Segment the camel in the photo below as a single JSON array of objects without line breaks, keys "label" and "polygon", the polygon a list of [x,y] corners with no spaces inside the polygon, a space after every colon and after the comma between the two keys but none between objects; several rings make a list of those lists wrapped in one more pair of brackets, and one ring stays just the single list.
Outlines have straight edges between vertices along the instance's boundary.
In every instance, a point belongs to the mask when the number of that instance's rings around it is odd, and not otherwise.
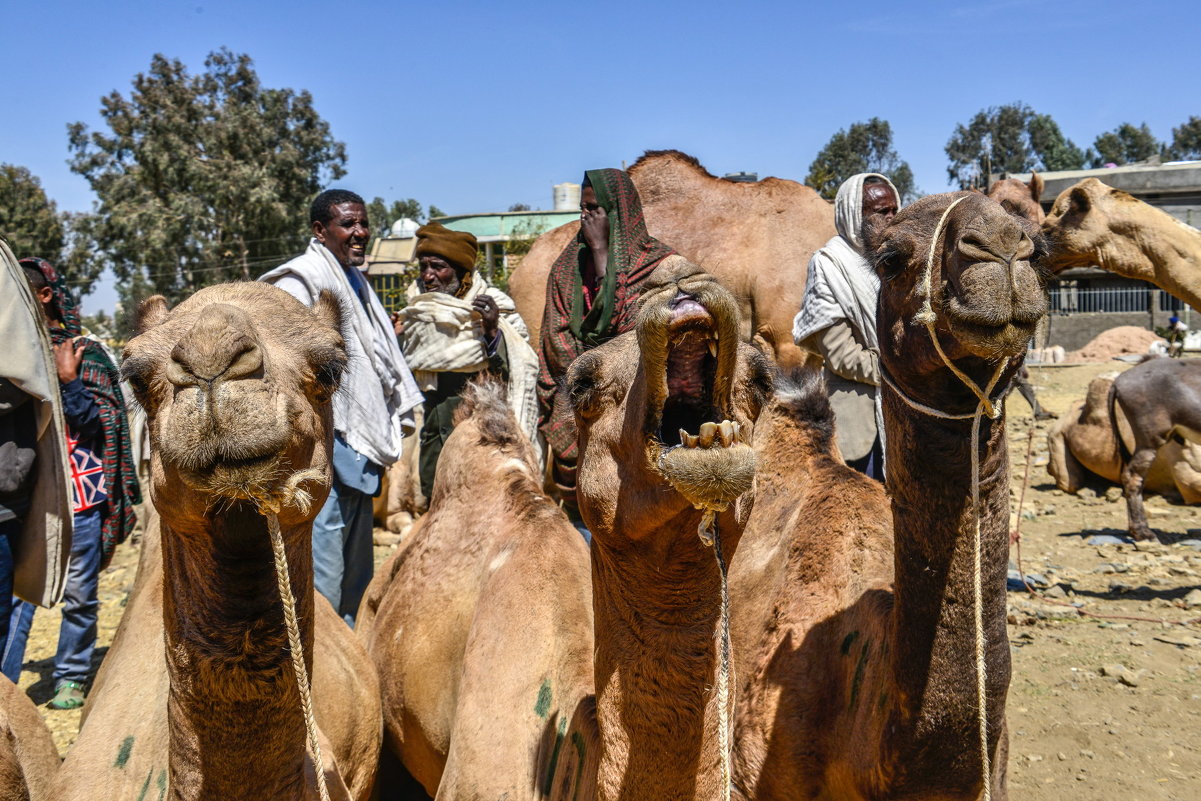
[{"label": "camel", "polygon": [[[1083,400],[1074,404],[1068,413],[1050,427],[1047,433],[1049,460],[1047,468],[1059,489],[1074,494],[1086,484],[1093,475],[1115,484],[1121,484],[1122,457],[1115,434],[1120,436],[1127,454],[1134,448],[1133,432],[1121,408],[1115,408],[1112,417],[1109,406],[1109,391],[1118,372],[1100,374],[1090,382]],[[1179,495],[1185,503],[1201,503],[1201,445],[1173,438],[1160,448],[1145,477],[1144,490],[1167,495]]]},{"label": "camel", "polygon": [[987,196],[1001,204],[1007,211],[1025,218],[1036,225],[1042,225],[1045,219],[1045,214],[1041,206],[1041,197],[1046,184],[1038,173],[1032,173],[1029,184],[1013,178],[1005,178],[994,182],[987,192]]},{"label": "camel", "polygon": [[[978,442],[981,604],[987,703],[984,716],[992,798],[1004,799],[1007,743],[1004,710],[1010,670],[1006,625],[1009,482],[1005,419],[982,416],[978,440],[971,437],[977,397],[937,354],[923,320],[929,320],[948,359],[983,391],[990,386],[993,405],[1021,364],[1030,334],[1046,311],[1043,281],[1031,263],[1041,247],[1037,229],[977,192],[925,197],[898,213],[872,255],[883,280],[878,315],[887,451],[886,488],[845,466],[834,444],[834,420],[819,376],[809,373],[784,381],[754,427],[754,444],[759,456],[754,505],[731,566],[730,585],[738,694],[735,782],[742,796],[755,799],[979,799],[985,782],[979,725],[974,616],[975,541],[971,478],[971,448]],[[930,306],[924,310],[923,270],[931,257]]]},{"label": "camel", "polygon": [[[60,770],[52,798],[66,799],[317,799],[317,781],[325,782],[332,798],[364,800],[372,789],[381,734],[377,679],[365,651],[326,601],[312,591],[311,522],[330,488],[331,400],[346,360],[336,299],[325,294],[312,311],[281,290],[259,282],[206,287],[171,311],[161,296],[142,304],[139,335],[126,346],[123,370],[147,416],[152,452],[150,491],[159,520],[148,526],[136,581],[121,624],[90,697],[80,735]],[[316,767],[306,744],[306,726],[291,657],[265,510],[276,505],[306,669],[311,677],[322,764]]]},{"label": "camel", "polygon": [[1108,398],[1111,419],[1116,417],[1116,411],[1120,409],[1129,423],[1134,447],[1128,452],[1121,438],[1115,435],[1122,453],[1121,481],[1127,504],[1129,533],[1134,540],[1150,540],[1156,538],[1148,524],[1142,496],[1146,476],[1160,449],[1172,439],[1179,438],[1195,444],[1201,442],[1201,363],[1160,358],[1144,361],[1114,379]]},{"label": "camel", "polygon": [[43,801],[48,798],[48,791],[60,764],[58,752],[49,730],[34,704],[24,692],[5,677],[0,674],[0,801]]},{"label": "camel", "polygon": [[443,451],[427,515],[372,583],[360,613],[360,628],[381,671],[387,742],[426,791],[440,798],[641,799],[713,799],[722,783],[716,635],[720,618],[719,574],[714,554],[697,536],[704,514],[694,504],[712,508],[727,555],[737,543],[737,499],[751,487],[755,456],[745,441],[768,386],[766,361],[739,338],[736,300],[698,267],[673,255],[649,279],[637,328],[580,357],[571,366],[565,386],[579,422],[581,511],[593,535],[591,554],[564,514],[542,492],[534,452],[494,390],[473,390]]},{"label": "camel", "polygon": [[[756,343],[778,363],[786,367],[804,364],[809,357],[792,342],[792,321],[800,307],[808,262],[813,253],[835,234],[833,206],[812,189],[793,181],[771,177],[752,183],[736,183],[715,178],[694,158],[675,150],[648,151],[627,170],[641,197],[649,233],[713,274],[739,301],[742,340]],[[531,342],[538,342],[550,267],[569,241],[577,235],[580,223],[572,222],[541,235],[510,278],[509,290],[531,333]]]},{"label": "camel", "polygon": [[1042,227],[1052,247],[1044,266],[1057,273],[1071,267],[1093,265],[1122,276],[1148,281],[1196,308],[1201,307],[1201,233],[1166,213],[1094,178],[1087,178],[1060,193]]}]

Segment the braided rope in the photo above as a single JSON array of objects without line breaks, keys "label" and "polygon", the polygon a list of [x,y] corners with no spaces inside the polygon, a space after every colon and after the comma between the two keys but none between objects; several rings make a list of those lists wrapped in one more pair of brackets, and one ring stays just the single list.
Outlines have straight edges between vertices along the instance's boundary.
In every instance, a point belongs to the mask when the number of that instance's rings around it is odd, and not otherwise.
[{"label": "braided rope", "polygon": [[295,473],[285,485],[280,497],[259,501],[259,509],[265,514],[272,546],[278,587],[282,605],[292,663],[300,696],[308,743],[313,755],[314,775],[320,801],[331,801],[323,769],[323,759],[312,704],[311,689],[300,636],[295,597],[291,587],[287,557],[278,519],[278,512],[285,503],[292,502],[305,514],[311,505],[311,496],[299,487],[300,483],[312,479],[321,479],[322,475],[313,469]]},{"label": "braided rope", "polygon": [[719,630],[719,661],[716,688],[718,711],[718,744],[721,755],[722,797],[724,801],[730,801],[732,792],[731,750],[730,741],[731,693],[730,688],[732,673],[727,568],[724,558],[716,515],[719,509],[705,508],[697,531],[703,543],[713,547],[720,576],[720,588],[721,606]]}]

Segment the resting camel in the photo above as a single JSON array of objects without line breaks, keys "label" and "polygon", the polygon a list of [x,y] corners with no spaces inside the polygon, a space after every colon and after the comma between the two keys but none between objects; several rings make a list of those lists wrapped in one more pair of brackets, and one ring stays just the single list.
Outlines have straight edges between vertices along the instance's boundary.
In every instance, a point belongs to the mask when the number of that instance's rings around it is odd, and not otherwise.
[{"label": "resting camel", "polygon": [[[138,335],[126,347],[123,369],[147,415],[152,453],[150,490],[161,523],[148,529],[135,588],[88,705],[85,723],[59,774],[54,797],[60,799],[264,799],[317,799],[317,781],[326,781],[332,798],[365,800],[373,783],[381,734],[377,678],[363,647],[312,585],[311,522],[329,490],[332,413],[329,401],[346,361],[336,300],[326,294],[312,311],[278,288],[254,282],[206,287],[171,311],[160,296],[143,303]],[[315,772],[293,666],[263,504],[279,503],[278,523],[286,553],[304,660],[312,682],[323,762]]]},{"label": "resting camel", "polygon": [[[735,183],[714,177],[692,157],[675,150],[648,151],[627,170],[640,195],[649,233],[713,274],[738,300],[741,316],[741,339],[757,343],[783,367],[802,364],[807,357],[792,341],[792,323],[801,303],[808,261],[814,252],[835,234],[833,207],[812,189],[793,181],[771,177],[752,183]],[[510,292],[531,333],[531,342],[537,343],[545,302],[547,278],[552,263],[579,230],[579,222],[573,222],[541,235],[510,278]]]},{"label": "resting camel", "polygon": [[1159,451],[1170,439],[1178,438],[1201,444],[1201,363],[1191,360],[1185,361],[1160,358],[1151,359],[1133,367],[1115,378],[1109,393],[1109,405],[1111,419],[1119,408],[1129,423],[1132,432],[1133,448],[1127,452],[1123,442],[1118,438],[1122,459],[1121,482],[1127,503],[1129,533],[1134,540],[1150,540],[1156,537],[1148,525],[1142,497],[1145,478]]},{"label": "resting camel", "polygon": [[425,788],[439,798],[656,799],[714,799],[722,783],[717,633],[721,611],[719,575],[714,553],[697,535],[703,514],[693,504],[727,508],[716,520],[727,556],[738,542],[737,501],[753,479],[754,454],[744,441],[768,387],[765,360],[751,347],[738,341],[737,302],[710,277],[680,257],[668,257],[649,279],[637,328],[578,358],[570,368],[566,387],[579,422],[581,511],[593,534],[591,554],[562,513],[542,492],[533,452],[494,390],[473,390],[439,464],[430,510],[368,590],[359,620],[382,676],[388,744]]},{"label": "resting camel", "polygon": [[1093,265],[1122,276],[1148,281],[1196,308],[1201,308],[1201,233],[1166,213],[1094,178],[1087,178],[1060,193],[1042,227],[1052,248],[1045,265],[1055,273],[1071,267]]},{"label": "resting camel", "polygon": [[1040,200],[1045,187],[1045,182],[1039,174],[1033,172],[1028,184],[1013,178],[1006,178],[994,182],[987,192],[987,196],[1001,204],[1007,211],[1025,218],[1036,225],[1041,225],[1045,219]]},{"label": "resting camel", "polygon": [[[1119,451],[1117,436],[1121,437],[1125,452],[1129,453],[1134,447],[1133,433],[1124,413],[1116,408],[1111,416],[1108,393],[1118,372],[1100,374],[1090,382],[1085,397],[1048,430],[1047,439],[1049,454],[1048,471],[1059,489],[1074,494],[1084,486],[1092,474],[1115,484],[1121,484],[1122,455]],[[1201,503],[1201,445],[1173,438],[1160,448],[1145,477],[1144,490],[1162,494],[1178,494],[1187,503]]]},{"label": "resting camel", "polygon": [[[1004,710],[1010,670],[1006,625],[1009,482],[1005,419],[982,417],[978,446],[971,437],[977,397],[937,354],[923,320],[928,318],[948,359],[980,388],[1004,388],[1020,366],[1030,334],[1046,310],[1042,279],[1031,264],[1042,244],[1037,229],[979,193],[957,193],[927,197],[900,211],[875,246],[873,258],[883,279],[878,314],[881,366],[890,386],[883,390],[887,489],[844,465],[835,447],[833,418],[820,379],[810,374],[784,382],[755,425],[754,442],[759,459],[754,505],[730,570],[734,639],[739,686],[735,780],[743,797],[758,799],[978,799],[984,786],[976,674],[974,599],[975,555],[970,449],[979,447],[982,621],[987,699],[985,714],[992,798],[1005,798],[1006,733]],[[930,306],[925,310],[922,273],[931,257]]]},{"label": "resting camel", "polygon": [[38,711],[25,692],[0,674],[0,801],[44,801],[47,797],[51,782],[59,767],[60,759],[50,732]]}]

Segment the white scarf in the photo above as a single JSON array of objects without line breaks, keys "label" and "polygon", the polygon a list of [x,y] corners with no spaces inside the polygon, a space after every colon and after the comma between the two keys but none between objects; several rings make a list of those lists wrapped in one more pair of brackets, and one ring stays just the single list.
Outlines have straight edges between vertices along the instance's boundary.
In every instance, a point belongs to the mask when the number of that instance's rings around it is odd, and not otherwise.
[{"label": "white scarf", "polygon": [[400,351],[389,316],[373,292],[365,291],[366,309],[345,270],[328,249],[314,238],[304,254],[264,274],[259,280],[271,283],[287,275],[304,282],[314,302],[322,289],[331,290],[339,300],[344,318],[342,334],[346,342],[349,360],[346,373],[333,400],[335,427],[350,447],[385,469],[400,458],[403,434],[414,429],[413,411],[422,401],[422,396]]},{"label": "white scarf", "polygon": [[536,391],[538,372],[538,356],[528,343],[528,331],[511,298],[502,291],[488,284],[477,270],[464,298],[441,292],[419,293],[417,281],[407,290],[408,304],[399,314],[404,326],[401,346],[421,388],[433,388],[439,372],[477,372],[488,368],[488,356],[482,340],[482,326],[479,313],[473,310],[472,301],[482,294],[494,298],[500,312],[498,327],[506,346],[509,364],[508,401],[523,432],[535,443],[537,434],[538,410]]}]

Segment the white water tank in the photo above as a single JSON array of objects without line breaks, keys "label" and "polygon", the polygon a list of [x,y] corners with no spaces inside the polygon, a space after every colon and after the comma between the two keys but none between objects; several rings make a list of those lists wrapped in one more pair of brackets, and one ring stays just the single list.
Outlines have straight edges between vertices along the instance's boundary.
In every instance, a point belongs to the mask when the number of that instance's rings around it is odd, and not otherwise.
[{"label": "white water tank", "polygon": [[553,209],[556,211],[567,211],[578,210],[580,205],[581,188],[580,184],[572,183],[562,183],[553,186]]},{"label": "white water tank", "polygon": [[390,232],[390,237],[401,238],[411,238],[415,236],[417,229],[421,226],[415,221],[406,217],[402,217],[392,224]]}]

